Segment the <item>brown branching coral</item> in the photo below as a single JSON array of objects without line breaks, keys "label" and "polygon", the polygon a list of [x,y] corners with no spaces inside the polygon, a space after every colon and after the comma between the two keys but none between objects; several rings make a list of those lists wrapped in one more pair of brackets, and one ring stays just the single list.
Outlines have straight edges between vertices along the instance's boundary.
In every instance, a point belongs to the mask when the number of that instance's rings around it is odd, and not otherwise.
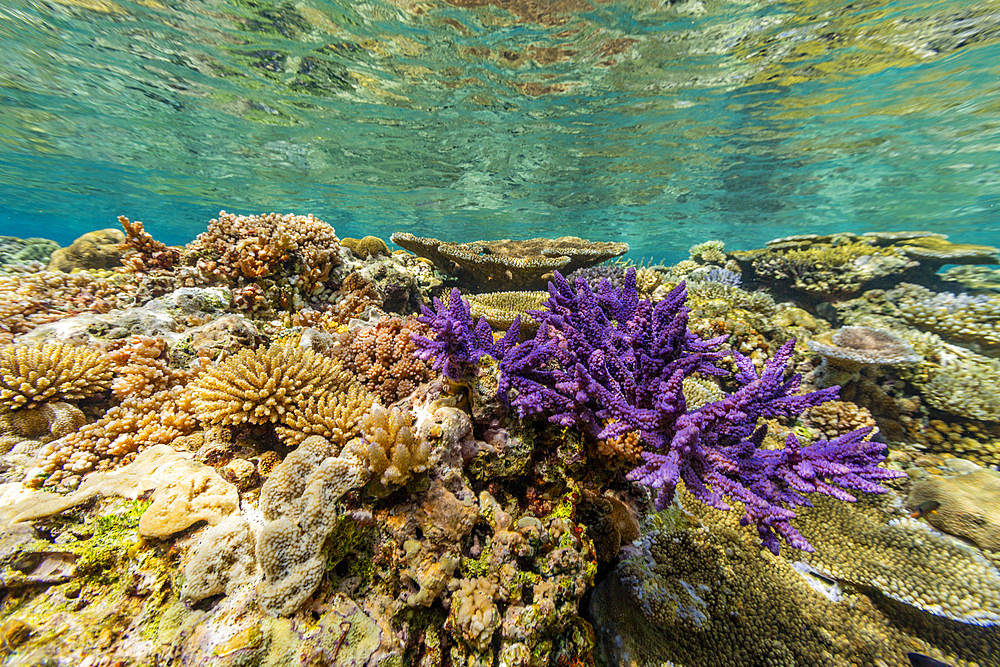
[{"label": "brown branching coral", "polygon": [[309,396],[347,388],[351,382],[350,375],[338,361],[297,346],[278,344],[264,350],[242,350],[209,370],[192,384],[198,418],[206,424],[237,425],[244,423],[260,424],[281,422],[292,407]]},{"label": "brown branching coral", "polygon": [[854,430],[867,427],[876,427],[876,422],[868,409],[847,401],[830,401],[810,408],[801,416],[806,425],[819,431],[824,438],[831,439]]},{"label": "brown branching coral", "polygon": [[50,400],[71,401],[82,399],[109,388],[113,374],[111,361],[99,352],[85,347],[60,344],[47,343],[31,345],[12,345],[0,349],[0,406],[9,410],[33,407]]},{"label": "brown branching coral", "polygon": [[376,403],[367,415],[361,419],[362,438],[348,443],[347,450],[366,464],[369,471],[385,485],[404,485],[414,473],[426,471],[430,452],[430,443],[419,435],[413,425],[413,414],[396,408],[387,409]]},{"label": "brown branching coral", "polygon": [[120,248],[124,253],[121,262],[130,273],[145,274],[155,270],[169,270],[175,267],[181,258],[181,249],[169,247],[153,238],[149,233],[145,231],[143,223],[138,221],[132,222],[125,216],[119,216],[118,219],[124,229],[126,237]]},{"label": "brown branching coral", "polygon": [[186,384],[193,373],[186,370],[170,368],[166,359],[167,344],[164,340],[147,336],[134,336],[126,340],[121,347],[107,356],[118,367],[116,376],[110,386],[115,397],[122,400],[131,397],[147,397],[159,391],[173,386]]},{"label": "brown branching coral", "polygon": [[382,403],[388,405],[411,394],[418,385],[432,379],[435,375],[427,363],[414,356],[417,349],[412,339],[413,334],[428,336],[429,328],[412,317],[393,317],[382,320],[373,327],[360,329],[348,335],[349,343],[339,346],[338,356],[343,359],[347,366],[369,390],[378,396]]},{"label": "brown branching coral", "polygon": [[305,295],[309,295],[329,279],[331,269],[340,263],[338,252],[340,244],[332,226],[310,215],[275,214],[240,216],[221,211],[219,217],[210,221],[206,232],[199,235],[189,247],[203,272],[218,276],[233,285],[241,284],[247,280],[280,275],[294,277]]},{"label": "brown branching coral", "polygon": [[106,469],[149,446],[160,444],[170,444],[174,439],[194,432],[199,427],[194,415],[193,395],[181,387],[175,387],[144,398],[131,398],[112,408],[98,421],[84,426],[77,431],[47,444],[40,449],[33,468],[27,471],[24,484],[32,487],[43,486],[59,489],[75,488],[83,475],[93,470]]}]

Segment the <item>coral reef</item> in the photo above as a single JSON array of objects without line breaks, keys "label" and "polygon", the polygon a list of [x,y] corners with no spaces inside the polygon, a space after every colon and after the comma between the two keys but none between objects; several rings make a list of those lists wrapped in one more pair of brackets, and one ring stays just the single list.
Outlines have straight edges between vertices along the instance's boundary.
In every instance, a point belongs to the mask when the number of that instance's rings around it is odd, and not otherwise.
[{"label": "coral reef", "polygon": [[11,343],[15,337],[29,332],[41,325],[54,322],[81,313],[105,313],[113,309],[125,282],[120,278],[98,278],[86,273],[66,274],[59,272],[40,272],[21,275],[0,276],[0,343]]},{"label": "coral reef", "polygon": [[365,259],[382,255],[389,255],[390,251],[385,241],[380,238],[373,236],[366,236],[360,239],[346,238],[341,239],[340,243],[351,250],[357,257]]},{"label": "coral reef", "polygon": [[905,321],[919,329],[936,333],[944,338],[973,345],[982,350],[997,350],[1000,346],[1000,296],[972,296],[965,294],[937,293],[918,285],[904,283],[886,293],[885,298],[895,305],[895,312]]},{"label": "coral reef", "polygon": [[519,319],[524,332],[529,334],[534,332],[537,328],[537,324],[526,311],[542,309],[548,296],[547,292],[537,291],[533,292],[499,292],[469,295],[467,299],[473,318],[485,318],[494,331],[506,331],[513,325],[514,321]]},{"label": "coral reef", "polygon": [[867,327],[847,326],[810,339],[808,343],[809,349],[823,357],[822,367],[818,370],[823,386],[842,385],[857,378],[859,371],[866,366],[889,366],[918,363],[922,358],[915,353],[909,343],[891,332]]},{"label": "coral reef", "polygon": [[8,410],[34,407],[49,400],[62,401],[76,401],[106,390],[110,387],[113,374],[111,360],[97,351],[83,347],[60,344],[38,344],[34,345],[11,345],[0,348],[0,406]]},{"label": "coral reef", "polygon": [[465,243],[444,242],[437,239],[416,237],[408,232],[395,232],[391,238],[392,242],[419,256],[429,259],[442,272],[454,276],[474,291],[517,291],[543,288],[553,272],[558,269],[569,273],[578,269],[599,264],[628,252],[628,243],[595,242],[575,237],[562,237],[555,239],[540,239],[488,241]]},{"label": "coral reef", "polygon": [[255,537],[249,523],[241,516],[234,514],[204,532],[184,566],[184,584],[180,592],[180,598],[197,601],[217,595],[232,595],[237,587],[253,579],[256,569],[254,550]]}]

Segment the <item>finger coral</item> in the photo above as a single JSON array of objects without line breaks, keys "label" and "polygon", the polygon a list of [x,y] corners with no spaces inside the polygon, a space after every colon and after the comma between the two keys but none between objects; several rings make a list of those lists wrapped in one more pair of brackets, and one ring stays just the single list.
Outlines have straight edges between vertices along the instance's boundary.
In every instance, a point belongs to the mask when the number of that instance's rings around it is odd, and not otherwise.
[{"label": "finger coral", "polygon": [[294,405],[310,396],[347,387],[351,381],[350,375],[338,361],[297,346],[277,344],[263,350],[244,349],[208,370],[191,385],[198,419],[207,424],[235,425],[243,423],[261,424],[281,422]]},{"label": "finger coral", "polygon": [[1000,296],[992,295],[971,296],[967,294],[937,293],[918,285],[904,283],[886,293],[886,299],[895,305],[897,314],[912,325],[922,330],[934,332],[945,338],[975,345],[984,350],[995,350],[1000,348]]},{"label": "finger coral", "polygon": [[319,394],[305,397],[294,403],[286,414],[281,425],[275,427],[276,434],[289,446],[298,444],[311,435],[319,435],[329,440],[338,449],[358,434],[362,418],[367,414],[375,400],[374,396],[358,384],[350,384],[345,389],[323,392]]},{"label": "finger coral", "polygon": [[143,223],[138,221],[132,222],[125,216],[117,217],[125,232],[126,236],[120,247],[125,251],[120,261],[130,273],[145,274],[155,270],[170,270],[181,260],[181,253],[179,249],[169,247],[153,238],[149,233],[145,231]]},{"label": "finger coral", "polygon": [[0,348],[0,406],[9,410],[34,407],[49,400],[75,401],[106,390],[110,387],[113,374],[111,361],[99,352],[85,347],[51,343],[30,345],[13,345]]},{"label": "finger coral", "polygon": [[108,354],[108,358],[118,366],[116,376],[111,384],[112,394],[120,400],[135,396],[146,397],[173,386],[186,384],[192,375],[188,370],[170,368],[166,358],[167,344],[165,340],[146,336],[133,336],[126,340],[120,348]]},{"label": "finger coral", "polygon": [[0,343],[9,343],[17,336],[28,332],[40,325],[52,322],[86,311],[98,313],[107,313],[114,307],[117,295],[127,287],[127,278],[122,276],[107,279],[94,277],[87,273],[69,274],[45,271],[23,275],[0,276]]},{"label": "finger coral", "polygon": [[376,403],[360,422],[363,438],[348,444],[348,450],[364,462],[370,472],[386,486],[405,484],[413,474],[425,471],[428,465],[431,448],[430,443],[418,434],[413,425],[413,414],[396,408],[387,409]]}]

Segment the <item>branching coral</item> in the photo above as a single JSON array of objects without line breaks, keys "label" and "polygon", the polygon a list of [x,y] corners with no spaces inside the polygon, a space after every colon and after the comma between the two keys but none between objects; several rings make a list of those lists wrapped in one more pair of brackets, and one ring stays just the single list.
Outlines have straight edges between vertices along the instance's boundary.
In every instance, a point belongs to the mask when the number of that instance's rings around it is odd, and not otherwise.
[{"label": "branching coral", "polygon": [[51,343],[30,345],[13,345],[0,348],[0,406],[9,410],[34,407],[48,400],[67,401],[79,400],[108,389],[111,383],[113,373],[111,360],[97,351],[85,347]]},{"label": "branching coral", "polygon": [[1000,349],[1000,296],[991,295],[973,296],[965,294],[935,293],[921,286],[905,283],[886,293],[886,299],[895,305],[897,314],[910,324],[926,331],[932,331],[946,338],[974,344],[984,349]]},{"label": "branching coral", "polygon": [[383,404],[388,405],[411,394],[418,385],[433,378],[434,374],[428,364],[415,356],[417,346],[414,336],[427,336],[431,329],[412,316],[403,318],[394,317],[381,320],[373,327],[361,328],[350,334],[348,343],[339,347],[338,356],[343,359],[346,365],[368,389],[379,397]]},{"label": "branching coral", "polygon": [[348,444],[348,451],[363,461],[370,472],[386,486],[405,484],[414,473],[422,472],[427,469],[431,449],[430,442],[417,433],[413,425],[413,414],[396,408],[387,409],[376,403],[361,420],[362,439]]},{"label": "branching coral", "polygon": [[52,322],[86,311],[100,313],[106,313],[114,307],[117,296],[123,291],[129,291],[128,280],[121,276],[110,279],[96,278],[87,273],[67,274],[48,271],[23,275],[0,276],[0,343],[9,343],[18,335],[26,333],[40,325]]},{"label": "branching coral", "polygon": [[319,394],[305,397],[294,403],[284,417],[283,424],[275,427],[276,434],[288,445],[296,445],[310,435],[319,435],[329,440],[338,450],[349,440],[358,434],[362,418],[367,414],[375,400],[374,396],[358,384],[350,384],[346,388],[335,391],[325,391]]},{"label": "branching coral", "polygon": [[42,486],[65,489],[75,488],[83,474],[96,469],[106,469],[145,448],[154,445],[171,443],[174,439],[194,432],[198,426],[194,413],[193,396],[181,386],[156,393],[147,398],[131,398],[112,408],[100,420],[84,426],[77,431],[43,446],[39,451],[34,467],[26,472],[24,483],[33,487]]},{"label": "branching coral", "polygon": [[113,395],[121,400],[131,397],[147,397],[157,392],[173,386],[186,384],[194,373],[187,370],[170,368],[166,358],[167,344],[165,340],[146,336],[133,336],[125,341],[123,346],[108,354],[108,358],[117,366],[116,376],[111,384]]},{"label": "branching coral", "polygon": [[181,258],[181,251],[177,248],[171,248],[153,238],[144,228],[143,223],[138,221],[132,222],[125,216],[119,216],[118,219],[126,233],[126,237],[120,248],[125,251],[120,261],[128,271],[138,274],[146,274],[156,270],[169,271],[177,265]]},{"label": "branching coral", "polygon": [[297,346],[276,344],[265,350],[242,350],[206,372],[191,385],[198,417],[203,423],[224,425],[274,423],[283,421],[286,414],[298,403],[323,392],[345,389],[350,385],[351,377],[340,362]]},{"label": "branching coral", "polygon": [[689,248],[689,256],[691,260],[715,264],[723,264],[726,260],[726,256],[724,250],[724,242],[720,240],[712,240],[697,244]]}]

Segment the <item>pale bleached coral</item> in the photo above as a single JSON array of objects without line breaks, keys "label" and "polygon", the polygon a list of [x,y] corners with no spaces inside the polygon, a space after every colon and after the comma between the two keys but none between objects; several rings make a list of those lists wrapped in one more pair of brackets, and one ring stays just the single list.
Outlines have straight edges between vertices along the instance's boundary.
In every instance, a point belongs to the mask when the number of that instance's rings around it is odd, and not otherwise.
[{"label": "pale bleached coral", "polygon": [[349,443],[348,450],[364,462],[370,472],[385,485],[404,485],[413,474],[426,471],[429,461],[431,443],[419,434],[413,423],[413,415],[407,411],[396,408],[386,408],[376,403],[361,421],[362,438]]},{"label": "pale bleached coral", "polygon": [[494,600],[499,590],[498,584],[486,577],[458,580],[458,589],[452,596],[451,601],[449,621],[455,628],[460,636],[476,650],[483,651],[488,648],[501,621],[501,616]]},{"label": "pale bleached coral", "polygon": [[715,264],[724,264],[726,260],[726,255],[724,251],[724,242],[720,240],[710,240],[690,247],[689,252],[689,256],[691,260]]},{"label": "pale bleached coral", "polygon": [[215,525],[239,509],[239,497],[236,487],[221,477],[212,467],[193,461],[167,483],[158,487],[151,498],[152,502],[142,515],[138,525],[139,534],[145,537],[166,538],[190,527],[201,520]]},{"label": "pale bleached coral", "polygon": [[113,374],[111,361],[99,352],[85,347],[62,344],[45,343],[32,345],[13,345],[0,348],[0,406],[8,410],[34,407],[49,400],[76,401],[109,389]]},{"label": "pale bleached coral", "polygon": [[275,344],[265,350],[244,349],[208,370],[191,385],[198,417],[203,423],[225,425],[273,423],[280,423],[294,406],[311,396],[347,388],[352,379],[340,362],[294,345]]},{"label": "pale bleached coral", "polygon": [[131,397],[147,397],[159,391],[175,386],[183,386],[197,373],[188,370],[171,368],[167,359],[167,342],[163,339],[146,336],[132,336],[124,341],[121,347],[110,353],[107,357],[117,366],[116,375],[111,384],[112,394],[121,400]]}]

